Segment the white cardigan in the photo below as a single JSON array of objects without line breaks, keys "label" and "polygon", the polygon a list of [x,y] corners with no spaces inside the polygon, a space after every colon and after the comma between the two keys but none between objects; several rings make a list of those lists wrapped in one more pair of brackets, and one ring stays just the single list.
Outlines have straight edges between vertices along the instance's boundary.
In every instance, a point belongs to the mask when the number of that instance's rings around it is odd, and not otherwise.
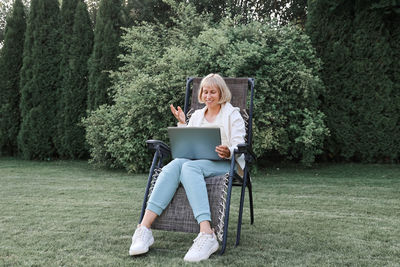
[{"label": "white cardigan", "polygon": [[[228,145],[230,152],[230,158],[234,154],[234,150],[238,144],[245,143],[245,137],[246,133],[244,121],[240,113],[240,109],[231,105],[228,101],[227,103],[221,105],[221,109],[220,111],[222,116],[223,124],[224,129],[227,136],[228,141]],[[206,111],[207,107],[206,106],[203,108],[195,111],[191,117],[187,126],[190,127],[200,127]],[[244,155],[240,155],[242,156],[236,158],[236,161],[240,167],[240,173],[244,169],[245,165]],[[178,126],[184,126],[186,125],[178,123]]]}]

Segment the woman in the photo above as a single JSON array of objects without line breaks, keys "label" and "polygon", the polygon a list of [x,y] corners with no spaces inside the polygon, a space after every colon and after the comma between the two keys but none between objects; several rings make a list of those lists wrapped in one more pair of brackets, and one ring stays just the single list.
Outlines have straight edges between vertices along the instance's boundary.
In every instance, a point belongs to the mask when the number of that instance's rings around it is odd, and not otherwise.
[{"label": "woman", "polygon": [[[212,254],[218,250],[219,246],[216,236],[211,226],[211,215],[206,187],[205,178],[223,174],[229,171],[231,163],[227,160],[220,161],[202,160],[176,159],[164,166],[159,176],[149,199],[145,213],[132,238],[132,243],[129,251],[129,255],[139,255],[147,252],[154,241],[150,227],[154,221],[168,205],[181,182],[184,187],[195,217],[200,226],[200,232],[184,258],[185,261],[196,262],[207,259]],[[201,81],[199,90],[198,99],[200,103],[205,103],[205,107],[194,112],[187,126],[204,127],[219,127],[221,131],[221,145],[217,146],[215,150],[222,159],[230,159],[237,144],[244,143],[245,131],[245,125],[238,108],[234,108],[229,102],[231,98],[231,93],[222,77],[217,74],[210,74]],[[185,127],[185,115],[181,108],[170,105],[171,111],[178,121],[178,126]],[[236,160],[242,169],[244,166],[244,161],[242,156]]]}]

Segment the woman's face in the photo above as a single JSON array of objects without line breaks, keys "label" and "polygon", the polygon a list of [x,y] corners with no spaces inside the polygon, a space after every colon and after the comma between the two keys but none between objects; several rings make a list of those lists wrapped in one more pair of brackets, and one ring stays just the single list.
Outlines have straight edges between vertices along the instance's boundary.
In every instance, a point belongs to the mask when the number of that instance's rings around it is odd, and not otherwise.
[{"label": "woman's face", "polygon": [[220,105],[219,102],[221,96],[219,88],[212,86],[204,85],[206,86],[203,86],[201,98],[208,108],[212,108],[218,105]]}]

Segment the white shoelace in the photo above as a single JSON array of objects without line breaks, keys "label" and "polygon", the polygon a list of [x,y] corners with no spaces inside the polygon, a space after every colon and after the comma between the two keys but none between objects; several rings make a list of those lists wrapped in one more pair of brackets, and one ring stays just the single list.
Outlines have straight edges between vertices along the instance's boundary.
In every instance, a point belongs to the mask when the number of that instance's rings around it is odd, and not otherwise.
[{"label": "white shoelace", "polygon": [[208,240],[208,239],[212,237],[212,233],[211,235],[209,234],[202,233],[196,237],[193,242],[194,242],[190,250],[196,250],[200,251],[205,244]]},{"label": "white shoelace", "polygon": [[134,241],[138,240],[138,239],[142,241],[145,241],[146,230],[143,228],[138,228],[134,235],[133,240]]}]

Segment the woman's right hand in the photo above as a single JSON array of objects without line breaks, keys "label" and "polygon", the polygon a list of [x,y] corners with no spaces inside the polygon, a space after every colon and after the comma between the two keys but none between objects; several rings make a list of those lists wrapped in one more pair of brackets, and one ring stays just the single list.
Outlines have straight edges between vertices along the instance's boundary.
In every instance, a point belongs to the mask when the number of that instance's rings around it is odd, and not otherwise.
[{"label": "woman's right hand", "polygon": [[183,124],[186,124],[185,117],[185,115],[183,111],[179,105],[176,110],[175,108],[171,103],[170,108],[172,113],[179,122]]}]

